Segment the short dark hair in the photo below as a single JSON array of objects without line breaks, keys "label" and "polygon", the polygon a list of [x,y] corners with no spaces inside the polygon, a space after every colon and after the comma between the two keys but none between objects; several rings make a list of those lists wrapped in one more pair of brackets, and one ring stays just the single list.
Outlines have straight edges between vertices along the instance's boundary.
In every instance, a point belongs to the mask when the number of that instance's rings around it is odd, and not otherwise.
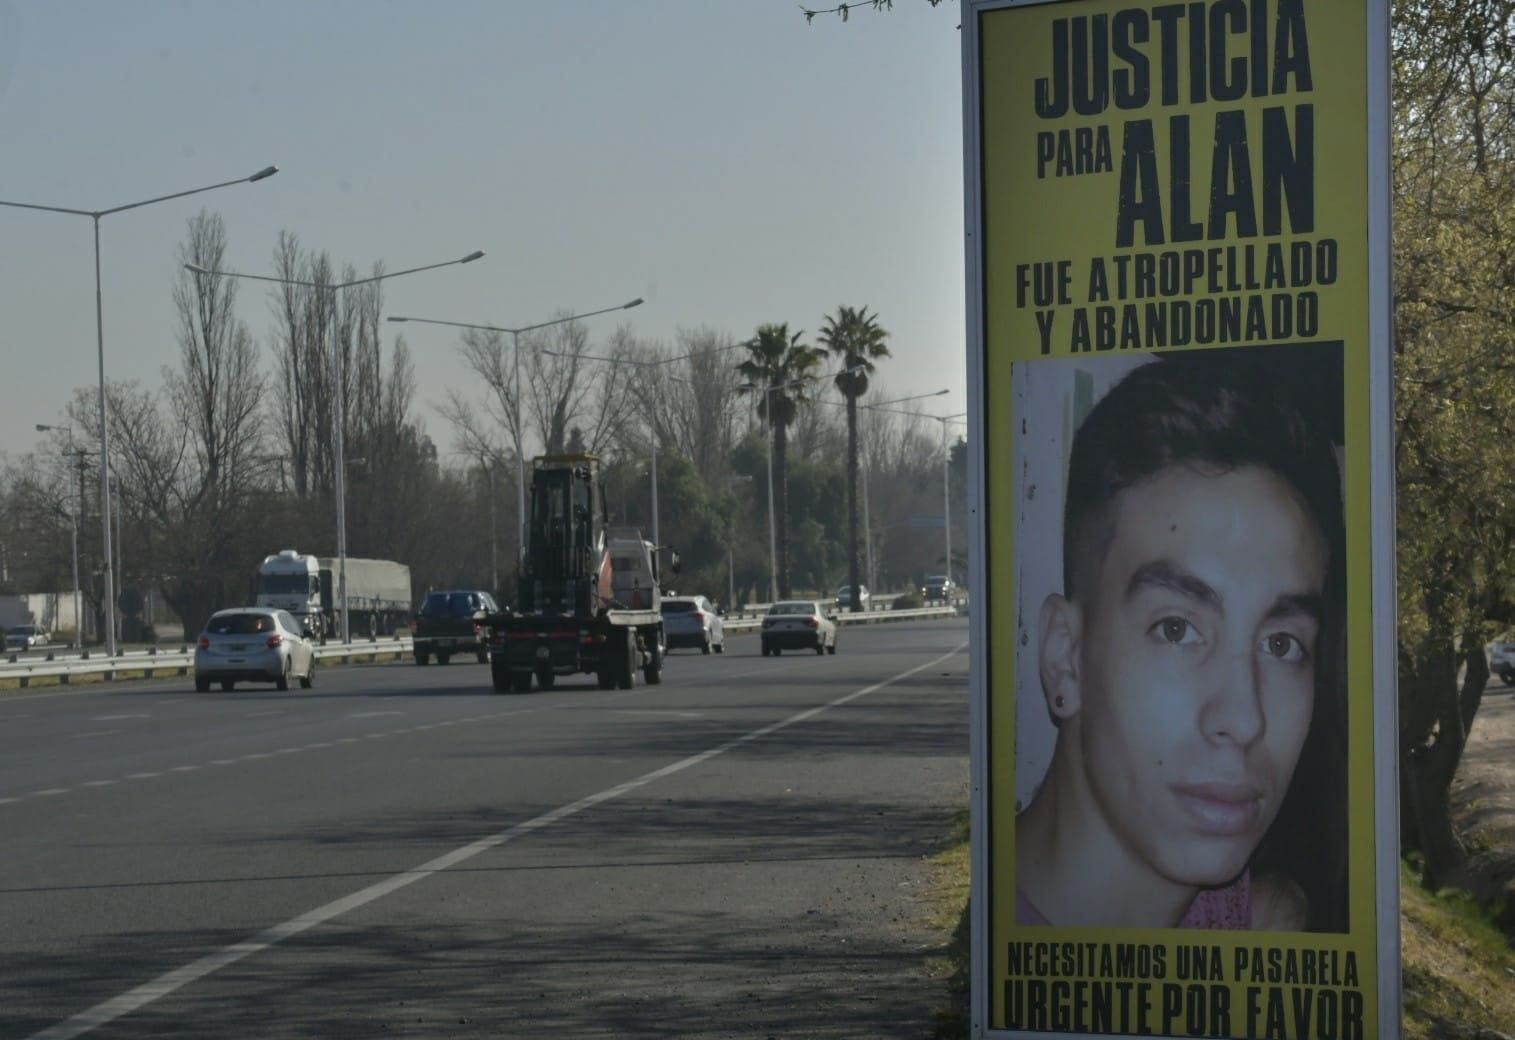
[{"label": "short dark hair", "polygon": [[1343,527],[1341,480],[1329,431],[1333,426],[1306,402],[1320,389],[1310,384],[1310,375],[1326,366],[1311,363],[1291,372],[1291,354],[1310,348],[1281,346],[1257,349],[1206,350],[1162,355],[1130,372],[1094,406],[1075,434],[1070,458],[1063,524],[1064,595],[1078,603],[1087,600],[1113,534],[1115,498],[1123,491],[1168,468],[1178,465],[1219,474],[1252,464],[1275,473],[1297,491],[1324,538],[1330,559],[1339,566]]}]

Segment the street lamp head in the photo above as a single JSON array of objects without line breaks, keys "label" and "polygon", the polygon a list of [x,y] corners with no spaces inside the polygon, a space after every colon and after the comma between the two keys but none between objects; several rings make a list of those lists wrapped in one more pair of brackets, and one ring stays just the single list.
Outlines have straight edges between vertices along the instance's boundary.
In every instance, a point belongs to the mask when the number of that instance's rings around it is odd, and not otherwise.
[{"label": "street lamp head", "polygon": [[195,273],[205,275],[209,275],[213,273],[208,269],[202,266],[192,263],[185,263],[183,268]]},{"label": "street lamp head", "polygon": [[459,262],[464,264],[472,262],[485,256],[485,252],[481,250],[476,250],[461,259]]},{"label": "street lamp head", "polygon": [[622,309],[630,309],[639,306],[645,302],[643,298],[638,297],[625,304]]},{"label": "street lamp head", "polygon": [[248,182],[256,182],[270,177],[280,171],[277,166],[270,165],[266,167],[247,178]]},{"label": "street lamp head", "polygon": [[388,316],[386,320],[390,322],[406,322],[410,320],[408,317],[402,316]]}]

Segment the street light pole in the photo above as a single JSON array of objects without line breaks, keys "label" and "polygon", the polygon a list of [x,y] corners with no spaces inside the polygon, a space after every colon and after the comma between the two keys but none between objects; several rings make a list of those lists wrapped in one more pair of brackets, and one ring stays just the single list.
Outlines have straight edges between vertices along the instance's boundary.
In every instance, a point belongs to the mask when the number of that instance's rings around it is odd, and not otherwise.
[{"label": "street light pole", "polygon": [[[334,406],[333,428],[334,456],[334,488],[337,517],[338,579],[337,601],[341,643],[349,643],[351,635],[346,581],[345,440],[345,373],[342,363],[342,352],[334,341],[333,346]],[[334,295],[340,291],[407,275],[449,266],[472,262],[486,255],[481,249],[460,258],[381,274],[332,285],[310,281],[227,271],[213,271],[194,264],[184,264],[185,268],[201,276],[240,278],[328,291]]]},{"label": "street light pole", "polygon": [[526,539],[525,470],[521,422],[523,406],[520,390],[520,338],[521,334],[615,311],[632,309],[643,304],[643,298],[638,297],[620,305],[602,308],[530,325],[512,328],[479,323],[471,323],[407,316],[390,316],[386,319],[391,322],[410,322],[505,333],[512,335],[514,372],[513,377],[514,388],[512,392],[515,399],[513,431],[517,456],[518,566],[525,553]]},{"label": "street light pole", "polygon": [[[871,524],[869,517],[868,467],[865,460],[862,466],[863,488],[863,502],[866,564],[868,576],[867,584],[871,594],[877,590]],[[896,404],[927,398],[947,395],[950,391],[944,388],[937,391],[913,395],[862,406],[867,411],[872,411]],[[858,602],[858,597],[854,595],[854,604]]]},{"label": "street light pole", "polygon": [[74,649],[82,649],[83,634],[78,546],[79,520],[83,509],[83,474],[85,451],[73,447],[73,427],[61,427],[40,423],[34,425],[37,432],[64,432],[70,448],[64,453],[75,457],[76,465],[68,468],[70,497],[74,497],[74,505],[70,511],[71,527],[71,548],[73,593]]},{"label": "street light pole", "polygon": [[948,425],[955,420],[961,419],[968,414],[965,412],[939,418],[943,435],[944,477],[944,517],[945,549],[946,555],[944,572],[950,582],[953,572],[951,542],[950,497],[950,448],[948,442]]},{"label": "street light pole", "polygon": [[98,419],[100,428],[101,498],[107,653],[111,657],[116,656],[117,648],[111,520],[111,500],[109,484],[109,441],[104,358],[102,283],[101,276],[100,221],[104,216],[242,183],[251,183],[266,179],[278,172],[278,167],[270,165],[249,176],[100,210],[89,210],[0,200],[0,206],[44,211],[91,217],[93,222],[94,261],[97,331],[98,397]]}]

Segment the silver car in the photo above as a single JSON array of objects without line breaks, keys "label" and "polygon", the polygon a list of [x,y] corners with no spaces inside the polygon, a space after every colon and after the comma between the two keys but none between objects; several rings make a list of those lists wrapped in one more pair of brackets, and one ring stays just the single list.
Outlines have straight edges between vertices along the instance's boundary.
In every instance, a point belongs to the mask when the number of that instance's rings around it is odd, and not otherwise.
[{"label": "silver car", "polygon": [[316,663],[315,650],[308,631],[287,611],[261,607],[243,607],[218,611],[208,620],[198,639],[194,666],[196,691],[207,692],[213,681],[219,681],[222,690],[230,692],[238,681],[272,682],[280,691],[289,689],[290,678],[297,678],[302,688],[312,688]]},{"label": "silver car", "polygon": [[813,649],[816,654],[836,654],[837,626],[835,617],[825,613],[818,601],[783,601],[772,604],[763,618],[760,637],[763,656],[779,656],[784,649]]},{"label": "silver car", "polygon": [[724,652],[724,628],[722,618],[724,611],[714,605],[705,596],[665,596],[661,598],[661,610],[667,647],[671,649],[682,647],[699,648],[704,654]]}]

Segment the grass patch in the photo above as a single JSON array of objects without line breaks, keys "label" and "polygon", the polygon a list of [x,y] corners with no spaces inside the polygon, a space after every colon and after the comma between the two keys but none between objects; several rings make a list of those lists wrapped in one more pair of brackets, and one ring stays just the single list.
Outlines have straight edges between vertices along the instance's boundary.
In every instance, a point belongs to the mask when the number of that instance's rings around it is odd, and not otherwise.
[{"label": "grass patch", "polygon": [[1511,937],[1504,934],[1492,923],[1493,909],[1463,892],[1448,889],[1434,894],[1421,887],[1409,865],[1401,864],[1401,907],[1403,996],[1405,1036],[1411,1040],[1430,1040],[1472,1030],[1507,1030],[1515,1020],[1515,953]]},{"label": "grass patch", "polygon": [[[1506,934],[1493,922],[1498,908],[1459,890],[1431,893],[1421,887],[1411,866],[1401,864],[1401,944],[1403,1000],[1403,1036],[1408,1040],[1442,1040],[1500,1035],[1515,1022],[1515,934]],[[965,1040],[969,1036],[970,944],[969,903],[970,871],[968,810],[956,813],[949,847],[932,858],[935,874],[933,926],[946,938],[940,959],[933,963],[932,976],[946,981],[940,1003],[934,1015],[932,1040]]]},{"label": "grass patch", "polygon": [[970,838],[970,813],[966,807],[955,812],[951,832],[945,848],[931,859],[934,876],[932,927],[948,938],[940,954],[930,965],[930,977],[943,979],[946,987],[941,1002],[934,1011],[931,1040],[968,1040],[970,1027],[970,930],[969,903],[971,870],[969,844]]}]

